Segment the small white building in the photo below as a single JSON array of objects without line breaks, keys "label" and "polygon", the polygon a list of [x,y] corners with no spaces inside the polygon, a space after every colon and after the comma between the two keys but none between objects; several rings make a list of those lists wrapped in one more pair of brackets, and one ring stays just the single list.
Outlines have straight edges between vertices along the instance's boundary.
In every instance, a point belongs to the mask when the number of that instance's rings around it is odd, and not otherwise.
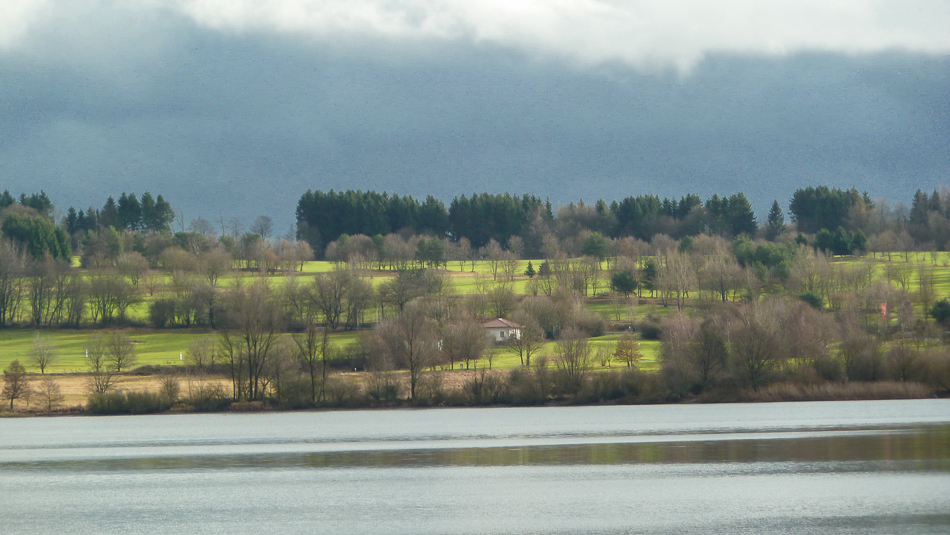
[{"label": "small white building", "polygon": [[502,318],[497,318],[483,323],[483,328],[485,329],[487,336],[495,342],[505,342],[512,338],[520,339],[521,333],[521,325]]}]

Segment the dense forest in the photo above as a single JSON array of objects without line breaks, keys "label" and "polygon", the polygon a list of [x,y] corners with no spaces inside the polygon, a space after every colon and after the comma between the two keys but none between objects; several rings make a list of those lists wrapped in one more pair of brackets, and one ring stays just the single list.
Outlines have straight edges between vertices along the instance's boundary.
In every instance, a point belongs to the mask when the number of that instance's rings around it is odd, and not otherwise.
[{"label": "dense forest", "polygon": [[[422,204],[414,198],[370,191],[307,191],[297,203],[297,238],[307,242],[318,256],[325,251],[327,245],[346,235],[384,236],[391,233],[429,235],[458,242],[464,238],[472,247],[481,248],[493,240],[508,249],[510,239],[515,237],[522,256],[541,259],[550,255],[550,248],[545,249],[545,241],[557,240],[567,253],[575,253],[568,244],[582,233],[593,232],[612,239],[631,237],[650,243],[657,234],[677,239],[705,234],[733,238],[741,235],[774,241],[787,231],[785,213],[777,200],[773,202],[765,221],[760,225],[746,196],[742,192],[726,196],[715,194],[704,201],[694,193],[675,199],[644,195],[588,204],[581,200],[553,209],[551,203],[535,196],[485,193],[454,198],[448,207],[430,195]],[[839,255],[870,251],[905,250],[910,247],[943,250],[950,236],[947,222],[950,199],[936,191],[931,195],[918,191],[909,212],[901,202],[891,208],[884,200],[874,202],[867,193],[820,186],[797,189],[787,207],[799,241],[806,240],[818,249]]]}]

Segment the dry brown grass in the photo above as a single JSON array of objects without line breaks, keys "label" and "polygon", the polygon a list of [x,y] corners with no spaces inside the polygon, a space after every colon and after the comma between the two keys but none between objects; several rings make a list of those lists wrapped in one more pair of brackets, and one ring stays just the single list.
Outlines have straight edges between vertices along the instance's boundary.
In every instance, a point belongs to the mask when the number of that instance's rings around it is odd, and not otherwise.
[{"label": "dry brown grass", "polygon": [[[915,399],[933,397],[933,389],[920,383],[891,381],[866,383],[862,382],[809,384],[783,383],[772,384],[756,392],[747,391],[732,401],[767,402],[855,400],[892,399]],[[63,399],[54,409],[54,413],[81,413],[89,395],[89,378],[82,374],[52,375],[60,389]],[[481,374],[483,370],[444,370],[427,372],[423,375],[439,375],[437,383],[445,395],[458,394],[462,392],[464,385]],[[160,392],[164,375],[121,375],[114,388],[127,392],[138,391]],[[192,392],[203,386],[218,385],[224,393],[230,393],[231,386],[229,378],[218,376],[180,376],[181,397],[189,397]],[[13,415],[37,415],[46,413],[38,394],[34,396],[29,405],[23,398],[15,401]],[[345,372],[333,374],[334,378],[359,386],[361,392],[366,393],[373,376],[365,372]],[[409,372],[393,372],[393,377],[401,386],[400,396],[404,398],[408,394]],[[484,372],[490,375],[506,377],[508,370],[495,370]],[[31,383],[36,390],[40,387],[41,376],[31,376]],[[260,408],[238,404],[232,410],[254,410]],[[9,410],[0,403],[0,414],[10,416]]]},{"label": "dry brown grass", "polygon": [[[90,393],[89,386],[89,377],[83,374],[49,374],[59,387],[63,400],[54,407],[54,413],[72,413],[81,412]],[[120,375],[114,388],[126,392],[141,391],[160,392],[164,375]],[[482,370],[444,370],[423,373],[424,377],[435,373],[440,375],[440,386],[445,393],[461,391],[464,384],[480,374]],[[230,378],[218,376],[180,376],[179,380],[182,397],[188,397],[190,390],[202,385],[218,384],[227,393],[231,392]],[[46,412],[37,394],[29,402],[19,398],[14,404],[14,414],[24,415],[33,414],[42,414]],[[335,378],[359,385],[363,392],[367,390],[367,385],[371,379],[370,374],[365,372],[345,372],[332,374]],[[400,385],[404,395],[408,392],[409,378],[408,372],[391,372]],[[30,376],[31,384],[35,390],[39,388],[42,376]],[[9,405],[5,407],[0,402],[0,414],[10,416]],[[504,370],[488,371],[489,374],[506,374]]]},{"label": "dry brown grass", "polygon": [[[82,374],[46,374],[54,379],[59,388],[63,399],[54,406],[53,413],[74,412],[80,412],[82,407],[86,404],[90,392],[89,387],[89,376]],[[158,392],[161,388],[163,375],[120,375],[117,380],[114,389],[128,392],[139,391],[145,391]],[[42,414],[46,412],[44,407],[38,395],[34,394],[29,403],[24,399],[18,399],[14,404],[14,413],[21,414]],[[193,383],[220,383],[230,393],[230,381],[224,378],[207,376],[190,378]],[[43,376],[30,376],[30,383],[34,390],[39,389]],[[187,395],[189,378],[181,377],[180,382],[183,395]],[[5,414],[9,415],[9,404],[7,404]]]},{"label": "dry brown grass", "polygon": [[746,392],[745,400],[750,401],[776,402],[789,401],[823,401],[846,400],[919,399],[933,397],[933,390],[923,384],[912,382],[885,381],[868,383],[862,382],[807,384],[785,383],[777,383],[761,389],[756,392]]}]

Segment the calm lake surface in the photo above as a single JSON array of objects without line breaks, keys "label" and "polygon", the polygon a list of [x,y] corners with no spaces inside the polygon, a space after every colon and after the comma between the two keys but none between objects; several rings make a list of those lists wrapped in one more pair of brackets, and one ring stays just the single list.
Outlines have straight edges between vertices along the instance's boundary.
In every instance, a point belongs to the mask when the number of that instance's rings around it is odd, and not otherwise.
[{"label": "calm lake surface", "polygon": [[0,534],[165,533],[277,534],[294,533],[520,533],[738,533],[839,534],[950,533],[950,400],[546,408],[443,409],[288,413],[0,419]]}]

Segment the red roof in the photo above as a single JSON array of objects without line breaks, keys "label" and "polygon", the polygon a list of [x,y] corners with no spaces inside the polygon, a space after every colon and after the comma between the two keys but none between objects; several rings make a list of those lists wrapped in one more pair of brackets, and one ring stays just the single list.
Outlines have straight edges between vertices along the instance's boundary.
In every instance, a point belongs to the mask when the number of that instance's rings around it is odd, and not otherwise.
[{"label": "red roof", "polygon": [[483,328],[520,328],[520,325],[505,319],[501,318],[497,318],[484,323],[483,324]]}]

